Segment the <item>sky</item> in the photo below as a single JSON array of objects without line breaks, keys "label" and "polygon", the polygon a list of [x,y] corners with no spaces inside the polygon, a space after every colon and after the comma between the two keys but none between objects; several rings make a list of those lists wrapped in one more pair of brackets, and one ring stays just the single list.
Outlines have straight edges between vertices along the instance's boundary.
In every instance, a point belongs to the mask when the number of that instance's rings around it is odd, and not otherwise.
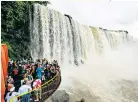
[{"label": "sky", "polygon": [[112,1],[108,0],[48,0],[51,2],[51,6],[50,4],[49,7],[58,11],[62,13],[63,14],[69,14],[75,20],[82,24],[84,24],[86,25],[100,27],[108,29],[117,30],[127,30],[129,33],[131,35],[138,38],[138,0],[110,0]]}]

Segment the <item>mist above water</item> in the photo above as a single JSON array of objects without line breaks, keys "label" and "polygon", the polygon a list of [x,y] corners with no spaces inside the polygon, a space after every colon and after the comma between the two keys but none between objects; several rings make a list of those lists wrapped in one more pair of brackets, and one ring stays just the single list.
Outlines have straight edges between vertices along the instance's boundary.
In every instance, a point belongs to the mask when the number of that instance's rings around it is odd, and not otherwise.
[{"label": "mist above water", "polygon": [[31,12],[30,17],[30,28],[31,38],[30,36],[31,42],[30,51],[33,59],[42,58],[47,58],[50,62],[54,59],[58,61],[61,66],[62,82],[58,90],[65,89],[70,96],[70,102],[74,102],[83,98],[88,102],[138,102],[138,65],[137,60],[138,62],[138,56],[137,52],[138,52],[137,42],[131,42],[131,38],[126,31],[116,31],[108,30],[101,28],[91,27],[86,25],[82,25],[74,20],[69,16],[65,16],[58,12],[41,5],[35,4]]},{"label": "mist above water", "polygon": [[69,93],[71,97],[71,101],[69,102],[75,102],[75,100],[79,100],[79,99],[83,98],[88,102],[137,102],[138,100],[138,62],[137,64],[138,58],[138,43],[133,43],[129,42],[128,44],[122,45],[115,51],[110,51],[106,53],[102,56],[90,56],[89,58],[84,65],[79,66],[79,67],[67,65],[63,67],[65,67],[62,71],[62,83],[60,87],[60,89],[65,89]]}]

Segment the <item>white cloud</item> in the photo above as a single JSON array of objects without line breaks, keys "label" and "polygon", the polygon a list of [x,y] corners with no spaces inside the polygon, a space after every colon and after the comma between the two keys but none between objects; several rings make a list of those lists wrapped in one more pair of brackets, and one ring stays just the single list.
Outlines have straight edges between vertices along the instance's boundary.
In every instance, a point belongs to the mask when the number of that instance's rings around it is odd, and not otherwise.
[{"label": "white cloud", "polygon": [[79,0],[51,0],[52,5],[50,7],[59,11],[64,14],[68,14],[73,17],[73,19],[83,24],[94,26],[98,26],[109,29],[121,29],[128,30],[132,36],[133,35],[134,37],[138,37],[138,2],[134,1],[132,3],[132,0],[128,2],[124,2],[125,0],[124,1],[120,0],[122,2],[118,2],[118,0],[111,0],[113,2],[110,2],[110,0],[98,0],[99,1],[106,1],[104,2],[97,2],[94,0],[85,0],[87,1]]}]

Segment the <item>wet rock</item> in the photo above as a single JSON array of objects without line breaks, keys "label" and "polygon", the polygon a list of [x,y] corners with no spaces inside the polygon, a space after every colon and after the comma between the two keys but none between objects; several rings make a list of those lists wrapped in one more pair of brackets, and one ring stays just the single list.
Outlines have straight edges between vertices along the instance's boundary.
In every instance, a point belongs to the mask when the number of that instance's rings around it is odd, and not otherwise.
[{"label": "wet rock", "polygon": [[85,102],[85,100],[83,98],[79,101],[75,101],[78,102]]},{"label": "wet rock", "polygon": [[64,90],[57,90],[53,95],[51,98],[52,102],[69,102],[69,94]]}]

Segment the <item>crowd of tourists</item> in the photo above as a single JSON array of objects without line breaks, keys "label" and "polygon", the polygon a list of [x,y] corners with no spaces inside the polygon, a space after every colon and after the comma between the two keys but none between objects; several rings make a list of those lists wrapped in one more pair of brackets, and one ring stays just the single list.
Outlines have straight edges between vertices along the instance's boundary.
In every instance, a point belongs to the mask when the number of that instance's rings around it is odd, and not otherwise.
[{"label": "crowd of tourists", "polygon": [[[10,102],[11,98],[12,100],[12,102],[17,102],[17,100],[20,100],[22,102],[30,102],[30,100],[32,100],[30,96],[31,94],[29,92],[34,89],[35,102],[36,101],[38,102],[41,98],[41,85],[52,78],[56,75],[60,67],[59,66],[57,61],[55,59],[53,62],[49,63],[48,60],[44,59],[39,59],[35,62],[31,61],[33,60],[17,61],[10,61],[8,65],[8,72],[7,79],[5,81],[6,85],[5,96],[5,102]],[[21,95],[21,97],[19,98],[13,98],[13,97]],[[27,93],[29,94],[26,94]]]}]

